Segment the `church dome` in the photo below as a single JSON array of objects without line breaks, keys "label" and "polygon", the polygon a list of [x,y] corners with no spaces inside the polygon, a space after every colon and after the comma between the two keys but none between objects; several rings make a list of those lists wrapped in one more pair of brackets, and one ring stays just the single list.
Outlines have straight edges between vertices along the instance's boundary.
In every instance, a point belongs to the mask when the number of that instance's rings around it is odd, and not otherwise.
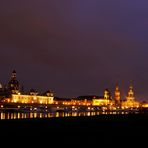
[{"label": "church dome", "polygon": [[16,72],[17,71],[13,70],[10,81],[8,83],[8,87],[9,91],[11,91],[15,92],[19,91],[20,86],[19,82],[16,78]]},{"label": "church dome", "polygon": [[11,89],[13,87],[18,88],[19,86],[19,82],[16,80],[10,80],[8,84]]}]

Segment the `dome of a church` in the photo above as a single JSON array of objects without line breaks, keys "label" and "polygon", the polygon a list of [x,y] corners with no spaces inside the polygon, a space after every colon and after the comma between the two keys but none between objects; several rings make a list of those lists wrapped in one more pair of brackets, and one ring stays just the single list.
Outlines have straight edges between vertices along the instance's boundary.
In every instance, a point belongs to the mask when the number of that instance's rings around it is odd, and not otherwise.
[{"label": "dome of a church", "polygon": [[10,80],[8,84],[9,86],[9,88],[15,87],[16,88],[20,87],[19,86],[19,82],[16,80]]},{"label": "dome of a church", "polygon": [[15,92],[14,93],[19,91],[20,86],[19,82],[16,78],[16,72],[17,71],[13,70],[10,81],[8,83],[8,87],[9,91]]}]

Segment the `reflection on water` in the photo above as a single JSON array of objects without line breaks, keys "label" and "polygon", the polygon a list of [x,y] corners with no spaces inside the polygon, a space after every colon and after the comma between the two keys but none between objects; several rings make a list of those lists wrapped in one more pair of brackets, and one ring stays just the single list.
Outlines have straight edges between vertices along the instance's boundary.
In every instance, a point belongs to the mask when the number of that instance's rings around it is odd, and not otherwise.
[{"label": "reflection on water", "polygon": [[24,112],[26,113],[18,112],[0,112],[0,119],[17,119],[32,118],[45,118],[58,117],[62,117],[77,116],[93,116],[103,114],[127,114],[127,112],[56,112],[52,113],[54,112],[50,113],[48,111],[48,113],[32,112]]}]

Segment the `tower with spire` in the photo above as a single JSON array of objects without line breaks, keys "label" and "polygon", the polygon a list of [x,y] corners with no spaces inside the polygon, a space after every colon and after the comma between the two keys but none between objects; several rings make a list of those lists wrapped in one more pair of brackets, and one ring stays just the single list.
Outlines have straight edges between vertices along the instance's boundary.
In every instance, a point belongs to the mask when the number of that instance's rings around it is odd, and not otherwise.
[{"label": "tower with spire", "polygon": [[104,92],[104,99],[111,99],[111,95],[109,90],[107,89],[105,89]]},{"label": "tower with spire", "polygon": [[126,98],[126,100],[122,102],[122,108],[131,108],[129,109],[133,108],[136,108],[140,106],[140,102],[136,101],[135,99],[133,87],[132,82],[130,82],[130,84],[128,92]]},{"label": "tower with spire", "polygon": [[120,89],[119,88],[118,84],[116,84],[116,86],[114,94],[114,98],[116,103],[120,103],[121,97]]},{"label": "tower with spire", "polygon": [[128,102],[129,101],[134,101],[135,100],[133,88],[132,82],[130,82],[129,90],[126,98]]}]

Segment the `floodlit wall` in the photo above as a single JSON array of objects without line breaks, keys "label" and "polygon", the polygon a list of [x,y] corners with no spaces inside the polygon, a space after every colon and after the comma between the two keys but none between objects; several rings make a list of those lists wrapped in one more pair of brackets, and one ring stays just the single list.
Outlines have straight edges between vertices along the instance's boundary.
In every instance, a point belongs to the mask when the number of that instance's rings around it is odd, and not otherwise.
[{"label": "floodlit wall", "polygon": [[21,95],[17,94],[19,95],[14,94],[13,93],[11,102],[16,103],[31,103],[46,104],[52,104],[53,102],[54,97],[43,96],[29,95]]},{"label": "floodlit wall", "polygon": [[92,104],[94,106],[105,106],[111,104],[111,100],[107,99],[93,99]]}]

